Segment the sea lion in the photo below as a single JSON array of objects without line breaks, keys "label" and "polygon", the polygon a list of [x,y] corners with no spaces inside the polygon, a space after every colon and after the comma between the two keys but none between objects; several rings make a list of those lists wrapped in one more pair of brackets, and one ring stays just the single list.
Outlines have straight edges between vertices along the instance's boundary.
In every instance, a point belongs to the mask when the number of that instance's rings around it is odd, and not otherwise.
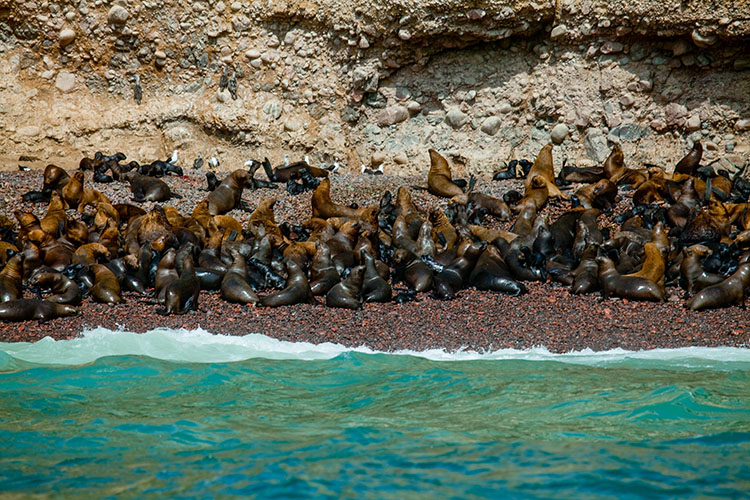
[{"label": "sea lion", "polygon": [[197,309],[200,290],[200,283],[194,269],[192,256],[188,254],[182,260],[182,271],[177,281],[172,283],[167,286],[165,296],[165,307],[164,314],[168,315],[173,314],[183,314],[195,309]]},{"label": "sea lion", "polygon": [[623,278],[634,277],[644,278],[649,280],[664,288],[664,279],[666,267],[666,263],[662,252],[654,242],[649,242],[644,245],[645,258],[641,270],[634,273],[624,275]]},{"label": "sea lion", "polygon": [[362,285],[365,272],[365,266],[360,266],[353,267],[347,276],[338,283],[332,287],[330,291],[326,294],[326,303],[327,307],[345,308],[354,310],[362,308],[362,302],[357,298]]},{"label": "sea lion", "polygon": [[720,283],[705,288],[687,302],[686,307],[692,310],[700,310],[724,307],[732,305],[744,305],[745,297],[745,292],[750,286],[750,264],[746,263],[740,265],[732,275]]},{"label": "sea lion", "polygon": [[0,273],[0,302],[6,302],[17,299],[21,297],[21,288],[23,276],[23,267],[24,255],[20,253],[10,258]]},{"label": "sea lion", "polygon": [[112,304],[120,303],[123,301],[121,295],[121,287],[119,281],[114,273],[107,267],[101,264],[95,264],[90,267],[95,276],[95,285],[89,290],[89,294],[98,302]]},{"label": "sea lion", "polygon": [[330,178],[324,178],[320,183],[313,193],[311,200],[313,217],[324,219],[336,217],[343,217],[358,218],[364,213],[365,209],[363,208],[354,209],[343,205],[335,204],[330,197]]},{"label": "sea lion", "polygon": [[701,263],[701,260],[711,255],[712,251],[704,245],[696,244],[684,249],[682,262],[680,264],[680,285],[690,294],[698,292],[709,286],[715,285],[724,281],[725,277],[718,274],[706,272]]},{"label": "sea lion", "polygon": [[248,282],[248,274],[247,265],[245,259],[237,250],[232,252],[233,262],[222,279],[221,288],[221,295],[227,302],[256,305],[260,299]]},{"label": "sea lion", "polygon": [[595,259],[599,267],[599,280],[602,291],[602,295],[605,299],[611,296],[637,300],[663,301],[665,297],[665,292],[661,287],[652,281],[644,278],[636,277],[629,277],[621,276],[616,269],[613,261],[607,257],[603,256],[599,256]]},{"label": "sea lion", "polygon": [[292,260],[286,260],[286,266],[288,275],[287,282],[287,286],[282,290],[260,298],[261,305],[268,307],[274,307],[304,303],[310,303],[314,301],[307,277],[301,268]]},{"label": "sea lion", "polygon": [[597,290],[599,286],[598,275],[598,265],[596,261],[597,249],[596,245],[589,245],[584,251],[580,262],[578,266],[574,271],[574,279],[571,288],[572,293],[577,295],[589,293]]},{"label": "sea lion", "polygon": [[62,199],[66,202],[67,206],[73,209],[77,209],[83,194],[84,184],[84,173],[81,171],[76,171],[70,179],[61,189],[61,193]]},{"label": "sea lion", "polygon": [[124,178],[129,181],[131,191],[133,194],[133,200],[139,202],[150,201],[154,202],[167,201],[173,196],[168,185],[162,180],[152,177],[142,175],[135,171],[123,175]]},{"label": "sea lion", "polygon": [[503,200],[491,196],[476,192],[471,192],[468,196],[469,203],[474,206],[474,208],[486,210],[488,214],[501,220],[509,220],[510,218],[511,212],[507,204]]},{"label": "sea lion", "polygon": [[48,193],[52,191],[58,191],[69,182],[70,178],[69,174],[61,168],[52,164],[46,166],[43,175],[43,180],[42,193]]},{"label": "sea lion", "polygon": [[300,161],[286,165],[278,166],[272,169],[269,159],[265,157],[262,165],[269,180],[273,182],[285,183],[294,178],[294,176],[299,175],[300,171],[304,169],[315,178],[328,177],[329,172],[327,170],[309,165],[306,161]]},{"label": "sea lion", "polygon": [[396,274],[411,288],[418,292],[424,292],[430,290],[433,285],[433,274],[430,268],[424,262],[411,252],[405,249],[399,248],[394,252],[393,261],[396,267]]},{"label": "sea lion", "polygon": [[312,260],[310,275],[311,279],[310,287],[313,295],[325,295],[334,285],[340,281],[340,275],[333,263],[331,259],[330,249],[326,243],[317,241],[315,242],[316,250]]},{"label": "sea lion", "polygon": [[488,245],[481,254],[469,278],[469,283],[479,290],[485,290],[499,292],[507,295],[518,296],[526,292],[525,286],[512,278],[511,274],[496,247]]},{"label": "sea lion", "polygon": [[240,205],[242,194],[248,179],[248,171],[241,169],[237,169],[225,178],[222,181],[207,197],[209,214],[213,216],[223,214],[232,210]]},{"label": "sea lion", "polygon": [[54,318],[72,316],[81,314],[79,310],[70,305],[51,302],[46,300],[30,299],[17,299],[0,304],[0,319],[7,321],[22,321],[31,320],[46,321]]},{"label": "sea lion", "polygon": [[389,302],[392,297],[392,291],[391,287],[385,279],[381,276],[376,268],[374,256],[366,252],[362,252],[361,257],[364,262],[365,271],[360,293],[364,302]]},{"label": "sea lion", "polygon": [[154,278],[154,291],[157,302],[163,304],[165,299],[167,289],[172,283],[176,283],[179,278],[179,274],[175,268],[176,251],[174,248],[170,248],[162,256],[159,262]]},{"label": "sea lion", "polygon": [[527,191],[531,188],[532,180],[536,177],[543,179],[547,187],[549,197],[555,198],[564,196],[555,183],[555,178],[552,153],[553,143],[548,143],[539,152],[525,180],[525,186]]},{"label": "sea lion", "polygon": [[446,159],[432,148],[428,150],[431,164],[427,179],[428,189],[430,193],[437,196],[447,198],[454,198],[462,204],[466,204],[467,198],[463,190],[453,182],[450,167]]},{"label": "sea lion", "polygon": [[77,306],[81,304],[82,298],[82,292],[79,286],[71,279],[61,273],[41,271],[34,273],[29,281],[29,285],[43,289],[49,289],[53,295],[47,297],[46,300],[52,302]]},{"label": "sea lion", "polygon": [[696,141],[688,154],[679,161],[675,167],[674,172],[682,174],[693,175],[696,169],[699,165],[702,158],[703,148],[700,141]]}]

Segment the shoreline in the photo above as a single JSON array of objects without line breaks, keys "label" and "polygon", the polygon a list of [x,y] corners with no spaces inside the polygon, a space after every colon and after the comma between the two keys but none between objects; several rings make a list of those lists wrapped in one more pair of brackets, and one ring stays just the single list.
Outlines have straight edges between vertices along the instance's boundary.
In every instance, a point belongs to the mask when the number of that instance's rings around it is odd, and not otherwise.
[{"label": "shoreline", "polygon": [[[150,298],[124,293],[125,303],[115,306],[95,303],[90,299],[84,299],[81,316],[55,319],[41,324],[35,321],[15,323],[0,321],[0,342],[36,341],[48,336],[58,340],[77,337],[87,328],[102,327],[140,332],[162,327],[190,329],[200,327],[212,333],[237,335],[259,333],[281,340],[317,343],[334,342],[349,347],[367,346],[380,351],[443,349],[450,351],[465,349],[483,351],[507,348],[525,349],[540,346],[557,353],[586,349],[597,351],[619,348],[631,350],[696,346],[709,347],[750,347],[750,329],[747,325],[747,311],[739,307],[697,312],[685,310],[681,288],[667,287],[667,301],[663,303],[637,302],[620,299],[602,300],[599,293],[574,297],[566,287],[554,283],[524,282],[529,292],[519,298],[471,289],[461,290],[453,301],[440,301],[419,293],[416,302],[368,304],[358,311],[327,308],[319,296],[315,304],[270,308],[244,306],[224,302],[217,292],[201,292],[198,311],[176,316],[160,316]],[[337,202],[367,205],[376,202],[385,189],[424,184],[424,179],[388,176],[338,175],[332,178],[332,196]],[[309,214],[311,192],[292,196],[281,187],[274,190],[245,190],[243,198],[253,209],[261,199],[271,197],[279,199],[275,211],[277,221],[300,221]],[[41,171],[28,172],[0,172],[0,187],[7,193],[3,213],[12,214],[15,209],[32,209],[36,215],[43,215],[47,205],[22,203],[19,195],[30,189],[40,189]],[[185,168],[186,176],[164,178],[184,198],[167,202],[184,213],[192,209],[196,201],[205,195],[205,172]],[[115,202],[130,201],[130,192],[123,184],[92,184]],[[481,178],[478,186],[481,192],[495,196],[519,185],[519,181],[496,182]],[[444,206],[446,202],[422,191],[411,190],[418,207]],[[549,205],[542,213],[554,219],[568,203]],[[229,213],[244,224],[249,214],[236,210]],[[406,289],[399,285],[394,288],[394,294]],[[143,202],[142,207],[148,210],[153,204]],[[504,225],[488,219],[488,224]]]}]

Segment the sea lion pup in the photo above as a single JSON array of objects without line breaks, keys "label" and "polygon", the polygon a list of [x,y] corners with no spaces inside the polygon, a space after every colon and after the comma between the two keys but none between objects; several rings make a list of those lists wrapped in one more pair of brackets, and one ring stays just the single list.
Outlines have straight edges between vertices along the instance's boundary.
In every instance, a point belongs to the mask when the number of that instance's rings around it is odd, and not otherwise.
[{"label": "sea lion pup", "polygon": [[89,294],[98,302],[110,304],[117,304],[122,302],[121,293],[121,289],[119,281],[114,273],[110,269],[103,265],[99,264],[95,264],[90,267],[95,276],[95,285],[89,290]]},{"label": "sea lion pup", "polygon": [[303,271],[295,262],[291,260],[285,261],[288,275],[287,282],[287,286],[282,290],[260,298],[261,305],[268,307],[274,307],[313,302],[313,297],[308,280]]},{"label": "sea lion pup", "polygon": [[232,251],[233,263],[227,271],[222,280],[221,287],[221,295],[223,299],[233,303],[250,304],[256,305],[260,299],[248,282],[248,272],[245,259],[240,253],[236,251]]},{"label": "sea lion pup", "polygon": [[410,287],[417,292],[426,292],[432,288],[434,280],[433,274],[430,268],[418,257],[408,250],[400,248],[394,252],[393,259],[396,271],[396,275]]},{"label": "sea lion pup", "polygon": [[299,174],[300,170],[304,169],[311,175],[317,178],[328,177],[328,172],[327,170],[309,165],[306,161],[300,161],[287,165],[282,165],[272,168],[269,159],[265,157],[262,165],[269,180],[273,182],[285,183],[292,179],[295,174]]},{"label": "sea lion pup", "polygon": [[611,181],[617,185],[626,184],[632,184],[637,186],[646,180],[646,175],[639,171],[626,167],[624,163],[624,155],[619,145],[615,143],[610,154],[604,163],[603,168],[605,176]]},{"label": "sea lion pup", "polygon": [[662,252],[654,242],[649,242],[644,245],[645,258],[640,271],[634,273],[623,275],[623,278],[635,277],[647,279],[657,284],[663,289],[666,266],[665,260]]},{"label": "sea lion pup", "polygon": [[17,299],[0,304],[0,320],[11,321],[21,321],[32,320],[45,321],[60,317],[79,315],[81,311],[70,305],[51,302],[46,300],[30,299]]},{"label": "sea lion pup", "polygon": [[750,286],[750,264],[746,263],[740,265],[732,275],[720,283],[705,288],[696,295],[686,302],[685,307],[691,310],[700,310],[718,308],[734,305],[744,305],[745,297],[745,292]]},{"label": "sea lion pup", "polygon": [[111,204],[109,198],[99,191],[92,188],[84,187],[83,193],[80,200],[77,211],[79,213],[83,213],[86,207],[90,205],[95,206],[99,203],[104,203]]},{"label": "sea lion pup", "polygon": [[318,241],[315,242],[316,251],[312,261],[310,275],[311,280],[310,287],[313,294],[317,296],[326,294],[334,285],[340,281],[340,275],[333,263],[331,259],[330,249],[326,243]]},{"label": "sea lion pup", "polygon": [[437,251],[435,243],[432,237],[433,228],[431,223],[429,221],[425,221],[422,225],[415,244],[414,254],[418,257],[429,256],[434,257]]},{"label": "sea lion pup", "polygon": [[697,244],[683,249],[683,258],[680,264],[680,285],[691,295],[702,290],[707,287],[720,283],[726,278],[722,275],[706,272],[701,264],[702,259],[711,255],[712,251],[704,245]]},{"label": "sea lion pup", "polygon": [[343,217],[358,218],[364,213],[365,208],[354,209],[343,205],[335,204],[330,197],[330,178],[324,178],[314,192],[311,199],[313,217],[325,219],[336,217]]},{"label": "sea lion pup", "polygon": [[111,254],[108,248],[97,242],[89,243],[80,246],[75,250],[71,263],[76,264],[91,265],[110,258]]},{"label": "sea lion pup", "polygon": [[69,182],[70,177],[66,171],[56,165],[50,164],[45,168],[43,175],[43,180],[42,193],[47,193],[59,190]]},{"label": "sea lion pup", "polygon": [[661,287],[652,281],[644,278],[636,277],[628,277],[622,276],[618,273],[612,260],[604,256],[599,256],[595,259],[599,267],[599,281],[602,291],[602,295],[605,299],[611,296],[637,300],[663,301],[665,297],[665,293]]},{"label": "sea lion pup", "polygon": [[514,280],[497,248],[492,245],[488,245],[481,254],[469,278],[469,284],[475,287],[479,290],[485,290],[499,292],[507,295],[518,296],[525,293],[526,289],[524,285]]},{"label": "sea lion pup", "polygon": [[392,297],[392,288],[388,283],[379,273],[377,269],[374,257],[370,253],[362,251],[360,256],[364,262],[365,271],[360,293],[364,302],[389,302]]},{"label": "sea lion pup", "polygon": [[40,268],[39,272],[34,273],[29,281],[29,285],[40,289],[49,289],[53,295],[48,296],[46,300],[57,303],[74,305],[77,306],[81,304],[82,298],[82,293],[80,287],[71,279],[61,273],[55,272],[44,271]]},{"label": "sea lion pup", "polygon": [[78,206],[83,195],[84,183],[84,173],[81,171],[76,171],[70,179],[61,189],[61,195],[67,206],[73,209],[77,209]]},{"label": "sea lion pup", "polygon": [[572,196],[573,207],[580,205],[587,209],[594,208],[602,209],[606,210],[615,204],[618,192],[616,185],[608,179],[602,179],[592,184],[584,185],[575,192],[574,199]]},{"label": "sea lion pup", "polygon": [[473,205],[475,209],[481,209],[486,210],[488,214],[501,220],[509,220],[511,215],[508,205],[502,200],[491,196],[476,192],[470,192],[468,196],[469,203]]},{"label": "sea lion pup", "polygon": [[642,205],[658,204],[664,202],[664,196],[667,190],[666,183],[664,175],[664,171],[657,167],[651,167],[647,169],[648,178],[638,186],[632,196],[632,201],[635,206]]},{"label": "sea lion pup", "polygon": [[700,141],[696,141],[688,154],[679,161],[675,167],[674,172],[682,174],[693,175],[696,169],[699,165],[702,158],[703,148]]},{"label": "sea lion pup", "polygon": [[139,202],[150,201],[154,202],[167,201],[173,196],[168,185],[162,180],[152,177],[142,175],[135,171],[124,174],[123,176],[130,184],[130,188],[133,195],[133,200]]},{"label": "sea lion pup", "polygon": [[362,285],[365,272],[365,266],[360,265],[352,268],[347,276],[338,283],[332,287],[330,291],[326,294],[326,307],[346,308],[354,310],[362,308],[362,302],[357,298]]},{"label": "sea lion pup", "polygon": [[192,256],[189,253],[182,258],[182,270],[178,280],[168,285],[166,289],[164,315],[177,314],[183,314],[193,310],[197,309],[200,290],[200,283],[194,269]]},{"label": "sea lion pup", "polygon": [[207,196],[208,206],[208,210],[211,216],[224,214],[240,206],[242,194],[245,186],[248,180],[248,171],[241,169],[237,169],[223,179],[221,183]]},{"label": "sea lion pup", "polygon": [[[446,198],[456,198],[456,201],[465,205],[468,200],[467,196],[461,188],[453,182],[450,167],[446,159],[433,149],[428,149],[431,164],[427,179],[428,191],[434,195]],[[469,188],[470,192],[473,185]]]},{"label": "sea lion pup", "polygon": [[563,197],[562,193],[556,185],[555,180],[552,152],[553,144],[548,142],[539,152],[525,180],[525,185],[527,192],[531,188],[532,182],[535,177],[539,177],[543,179],[547,187],[549,197],[555,198],[558,197]]},{"label": "sea lion pup", "polygon": [[680,194],[676,202],[669,207],[666,214],[666,220],[671,226],[680,228],[684,227],[687,223],[691,213],[695,208],[700,206],[701,201],[694,187],[694,178],[690,177],[682,185]]},{"label": "sea lion pup", "polygon": [[56,192],[52,192],[46,214],[39,222],[40,227],[49,234],[55,236],[64,232],[66,228],[68,220],[68,217],[65,211],[65,204],[60,195]]},{"label": "sea lion pup", "polygon": [[23,267],[24,255],[19,253],[10,258],[0,273],[0,302],[5,302],[17,299],[21,297],[21,288],[23,277]]},{"label": "sea lion pup", "polygon": [[574,279],[571,288],[572,293],[577,295],[589,293],[595,291],[599,288],[598,273],[598,265],[596,261],[597,251],[597,246],[593,245],[589,245],[584,251],[580,262],[578,266],[574,271]]}]

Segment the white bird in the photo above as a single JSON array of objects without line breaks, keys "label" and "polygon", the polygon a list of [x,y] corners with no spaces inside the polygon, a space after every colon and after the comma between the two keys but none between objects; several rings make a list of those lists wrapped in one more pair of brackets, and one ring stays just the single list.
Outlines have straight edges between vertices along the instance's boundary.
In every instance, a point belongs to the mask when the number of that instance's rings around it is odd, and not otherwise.
[{"label": "white bird", "polygon": [[285,166],[289,166],[289,156],[290,155],[286,154],[284,156],[284,164]]},{"label": "white bird", "polygon": [[305,155],[304,158],[305,163],[309,165],[310,165],[309,155]]},{"label": "white bird", "polygon": [[219,165],[219,161],[213,156],[209,158],[208,162],[210,167],[213,168],[217,168]]},{"label": "white bird", "polygon": [[178,152],[177,150],[173,150],[172,154],[168,162],[168,163],[173,164],[173,165],[177,163],[178,159]]},{"label": "white bird", "polygon": [[361,172],[359,173],[363,174],[365,173],[367,169],[365,165],[366,164],[361,164]]},{"label": "white bird", "polygon": [[333,166],[329,171],[332,173],[335,173],[340,167],[339,163],[335,159]]},{"label": "white bird", "polygon": [[255,161],[251,159],[251,160],[246,161],[244,164],[245,167],[252,167],[254,165]]}]

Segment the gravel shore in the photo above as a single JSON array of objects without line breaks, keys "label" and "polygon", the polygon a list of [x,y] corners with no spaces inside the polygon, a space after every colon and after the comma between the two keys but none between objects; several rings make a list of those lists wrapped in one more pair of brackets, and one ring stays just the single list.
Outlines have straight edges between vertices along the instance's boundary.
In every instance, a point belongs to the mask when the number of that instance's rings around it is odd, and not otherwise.
[{"label": "gravel shore", "polygon": [[[150,298],[125,293],[125,304],[108,306],[85,299],[78,317],[56,319],[41,324],[35,321],[19,323],[0,322],[0,341],[35,341],[47,336],[57,339],[69,339],[97,326],[143,333],[156,327],[201,328],[214,333],[237,335],[259,333],[283,340],[338,343],[349,346],[366,346],[385,351],[404,349],[422,350],[431,348],[485,350],[545,346],[554,353],[585,349],[602,350],[621,348],[631,350],[691,346],[748,346],[750,339],[747,311],[739,307],[696,313],[683,308],[683,290],[669,287],[666,303],[649,303],[615,299],[602,300],[599,294],[572,296],[567,287],[548,283],[526,283],[529,292],[519,298],[469,289],[461,291],[454,301],[438,301],[425,294],[418,295],[416,301],[406,303],[367,304],[359,311],[326,308],[320,297],[315,303],[274,309],[225,303],[216,292],[200,293],[199,310],[180,316],[160,316]],[[394,192],[399,186],[425,185],[424,179],[389,176],[337,175],[332,178],[332,198],[339,203],[375,204],[386,188]],[[0,172],[0,187],[4,204],[1,212],[10,218],[16,209],[31,209],[41,217],[47,206],[21,203],[21,193],[42,187],[41,171],[26,172]],[[274,190],[245,191],[243,198],[253,209],[263,198],[278,198],[275,211],[277,221],[299,222],[310,216],[310,192],[293,196],[280,187]],[[164,178],[183,198],[169,202],[185,215],[206,194],[204,172],[186,168],[186,176]],[[521,185],[519,181],[494,182],[489,179],[480,179],[477,190],[496,196]],[[94,185],[115,203],[130,201],[131,195],[126,184]],[[424,191],[412,190],[415,202],[422,209],[447,203]],[[568,206],[567,201],[549,205],[542,213],[552,220]],[[249,214],[235,210],[229,214],[244,223]],[[143,207],[149,209],[152,204],[144,202]]]}]

